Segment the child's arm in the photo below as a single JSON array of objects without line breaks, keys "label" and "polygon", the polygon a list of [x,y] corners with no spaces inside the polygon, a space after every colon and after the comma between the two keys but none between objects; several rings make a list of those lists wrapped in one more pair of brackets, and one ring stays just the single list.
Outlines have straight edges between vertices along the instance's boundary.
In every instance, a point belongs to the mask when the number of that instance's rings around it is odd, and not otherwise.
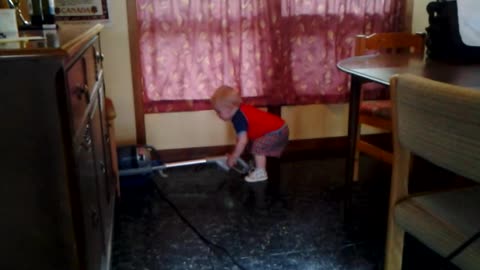
[{"label": "child's arm", "polygon": [[229,155],[228,154],[227,165],[232,168],[235,164],[237,160],[243,152],[248,142],[247,132],[242,132],[238,134],[237,135],[237,140],[234,151]]}]

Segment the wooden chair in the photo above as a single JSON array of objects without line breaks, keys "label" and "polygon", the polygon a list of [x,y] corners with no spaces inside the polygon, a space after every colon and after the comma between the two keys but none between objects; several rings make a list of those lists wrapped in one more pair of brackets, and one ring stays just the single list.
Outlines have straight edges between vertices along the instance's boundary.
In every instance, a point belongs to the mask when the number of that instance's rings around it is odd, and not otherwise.
[{"label": "wooden chair", "polygon": [[118,164],[117,147],[115,137],[115,128],[114,121],[117,115],[113,102],[110,98],[106,97],[105,100],[105,107],[107,122],[108,120],[109,138],[110,148],[112,160],[112,167],[113,175],[116,187],[116,191],[117,197],[120,197],[120,186],[119,173]]},{"label": "wooden chair", "polygon": [[[441,255],[446,257],[480,231],[480,185],[441,191],[409,195],[408,188],[411,155],[414,154],[427,160],[436,165],[480,184],[480,145],[479,141],[480,127],[480,91],[433,81],[412,75],[406,74],[394,76],[391,81],[393,124],[394,154],[393,170],[389,206],[385,269],[390,270],[401,270],[402,262],[404,231],[408,233]],[[463,269],[480,269],[480,239],[477,240],[451,259],[452,263]]]},{"label": "wooden chair", "polygon": [[[358,181],[358,173],[360,152],[367,154],[375,158],[388,163],[392,164],[392,153],[361,139],[361,124],[372,126],[391,132],[391,103],[388,97],[388,89],[379,83],[363,83],[361,93],[361,99],[359,115],[359,120],[354,168],[354,181]],[[424,48],[424,34],[415,34],[396,32],[394,33],[378,33],[367,36],[363,35],[356,36],[355,55],[358,56],[373,53],[384,53],[388,54],[411,53],[423,58]],[[379,95],[383,100],[363,101],[363,99],[379,98]]]}]

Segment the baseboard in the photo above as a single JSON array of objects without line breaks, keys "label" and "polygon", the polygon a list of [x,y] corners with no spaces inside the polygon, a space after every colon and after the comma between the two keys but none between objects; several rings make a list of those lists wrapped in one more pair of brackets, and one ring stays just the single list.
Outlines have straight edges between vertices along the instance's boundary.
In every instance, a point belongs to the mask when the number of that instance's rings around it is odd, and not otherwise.
[{"label": "baseboard", "polygon": [[[348,144],[348,139],[346,136],[338,137],[296,140],[290,141],[282,157],[282,160],[304,160],[331,157],[345,157],[347,152]],[[231,151],[233,147],[232,145],[222,145],[224,146],[203,147],[176,149],[160,150],[159,153],[164,162],[169,162],[202,158],[210,156],[223,155]],[[389,134],[373,134],[364,136],[368,141],[381,142],[391,140]]]}]

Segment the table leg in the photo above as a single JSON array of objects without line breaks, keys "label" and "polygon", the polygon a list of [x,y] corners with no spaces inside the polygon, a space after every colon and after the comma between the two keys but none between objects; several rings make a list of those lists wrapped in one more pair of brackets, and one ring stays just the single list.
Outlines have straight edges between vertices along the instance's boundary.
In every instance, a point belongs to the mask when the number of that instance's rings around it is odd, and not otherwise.
[{"label": "table leg", "polygon": [[344,186],[344,221],[347,226],[351,225],[352,217],[352,188],[354,172],[354,167],[355,153],[356,143],[358,128],[359,106],[360,102],[361,83],[359,78],[351,74],[351,85],[349,101],[348,133],[348,150],[346,162],[346,170],[345,168],[346,176]]},{"label": "table leg", "polygon": [[[270,202],[273,204],[277,203],[277,201],[281,203],[283,207],[287,208],[288,206],[286,197],[287,191],[286,184],[284,180],[283,182],[281,178],[280,167],[280,158],[268,157],[267,160],[267,169],[269,176],[268,186],[267,189],[272,201]],[[281,117],[282,105],[276,105],[272,106],[267,106],[267,111],[277,116]]]}]

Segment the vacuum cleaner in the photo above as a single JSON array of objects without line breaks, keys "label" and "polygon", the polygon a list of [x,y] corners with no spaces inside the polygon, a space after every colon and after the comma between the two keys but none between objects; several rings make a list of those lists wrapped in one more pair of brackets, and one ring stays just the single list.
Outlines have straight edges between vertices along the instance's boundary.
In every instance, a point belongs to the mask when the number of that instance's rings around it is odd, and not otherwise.
[{"label": "vacuum cleaner", "polygon": [[[156,172],[163,177],[167,177],[164,171],[170,168],[196,165],[203,164],[213,164],[225,171],[232,169],[241,174],[245,174],[250,171],[250,167],[243,159],[237,159],[237,163],[231,168],[227,166],[227,155],[208,157],[201,159],[197,159],[168,163],[164,163],[159,155],[157,150],[153,147],[148,145],[131,145],[117,148],[119,175],[124,180],[132,179],[138,185],[140,181],[140,186]],[[225,248],[211,241],[201,234],[192,224],[180,211],[177,207],[164,193],[155,179],[154,182],[159,195],[175,212],[182,221],[198,236],[200,240],[208,246],[210,250],[219,256],[227,256],[238,269],[242,270],[246,270]]]},{"label": "vacuum cleaner", "polygon": [[243,160],[239,158],[235,166],[231,168],[227,166],[227,155],[221,156],[206,157],[202,159],[197,159],[182,161],[168,163],[164,163],[158,154],[158,151],[153,147],[149,145],[131,145],[117,148],[118,158],[119,176],[122,177],[126,176],[143,175],[157,173],[164,177],[169,177],[164,171],[170,168],[196,165],[203,164],[214,164],[225,171],[232,169],[241,174],[247,174],[250,170],[250,166]]}]

